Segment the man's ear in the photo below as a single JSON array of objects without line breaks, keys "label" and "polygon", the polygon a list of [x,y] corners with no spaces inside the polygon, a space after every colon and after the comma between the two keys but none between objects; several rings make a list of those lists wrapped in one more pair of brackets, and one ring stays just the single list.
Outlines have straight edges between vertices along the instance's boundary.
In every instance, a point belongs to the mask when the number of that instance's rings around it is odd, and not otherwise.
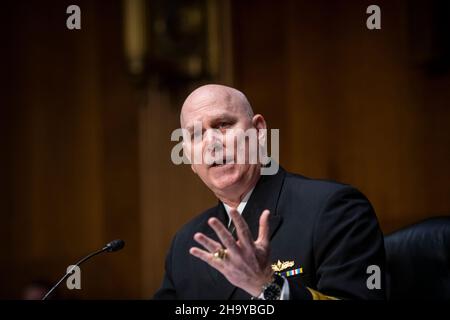
[{"label": "man's ear", "polygon": [[252,121],[253,127],[259,130],[260,129],[266,129],[267,127],[266,122],[264,118],[261,114],[256,114],[252,119]]},{"label": "man's ear", "polygon": [[252,119],[252,121],[253,127],[257,129],[258,131],[258,140],[260,140],[260,143],[264,142],[266,138],[266,132],[268,130],[261,130],[263,129],[267,129],[266,121],[265,121],[264,117],[260,114],[256,114]]}]

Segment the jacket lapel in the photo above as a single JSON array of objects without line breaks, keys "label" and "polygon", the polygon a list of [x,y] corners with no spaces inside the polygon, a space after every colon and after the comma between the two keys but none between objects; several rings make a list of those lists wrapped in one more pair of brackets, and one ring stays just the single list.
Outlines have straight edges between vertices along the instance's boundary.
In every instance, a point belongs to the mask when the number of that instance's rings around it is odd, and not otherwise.
[{"label": "jacket lapel", "polygon": [[[285,175],[285,171],[280,167],[278,173],[272,176],[261,176],[251,195],[249,200],[242,214],[248,225],[255,240],[257,239],[259,230],[259,218],[264,209],[269,209],[271,213],[269,219],[269,226],[270,240],[274,236],[282,221],[281,217],[276,210],[279,197]],[[211,284],[214,288],[213,292],[216,296],[210,298],[223,299],[230,299],[236,291],[237,287],[233,286],[220,272],[204,263],[210,276]],[[214,215],[224,223],[228,220],[226,210],[220,201]],[[202,231],[209,237],[219,242],[218,237],[210,227],[206,224]],[[237,296],[249,296],[239,290]]]},{"label": "jacket lapel", "polygon": [[281,221],[281,217],[276,210],[281,189],[284,180],[285,172],[281,167],[275,176],[261,176],[261,177],[246,206],[242,214],[248,225],[255,241],[257,239],[259,230],[259,219],[262,212],[266,209],[270,210],[269,223],[269,228],[270,240],[278,228]]}]

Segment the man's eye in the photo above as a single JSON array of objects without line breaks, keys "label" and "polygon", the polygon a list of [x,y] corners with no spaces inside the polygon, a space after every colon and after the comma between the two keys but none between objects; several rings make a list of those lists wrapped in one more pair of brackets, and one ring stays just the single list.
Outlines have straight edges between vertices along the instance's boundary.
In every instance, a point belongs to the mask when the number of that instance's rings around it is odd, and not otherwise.
[{"label": "man's eye", "polygon": [[223,128],[227,128],[231,125],[227,122],[222,122],[220,123],[219,124],[219,129]]}]

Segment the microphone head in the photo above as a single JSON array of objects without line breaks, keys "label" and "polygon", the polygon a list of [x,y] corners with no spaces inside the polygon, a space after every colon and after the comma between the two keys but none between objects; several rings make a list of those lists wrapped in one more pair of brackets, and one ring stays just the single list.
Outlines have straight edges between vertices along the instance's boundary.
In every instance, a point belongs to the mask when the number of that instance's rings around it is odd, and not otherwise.
[{"label": "microphone head", "polygon": [[124,241],[120,239],[117,239],[110,242],[105,246],[106,250],[106,251],[110,252],[117,251],[123,248],[125,244],[125,242]]}]

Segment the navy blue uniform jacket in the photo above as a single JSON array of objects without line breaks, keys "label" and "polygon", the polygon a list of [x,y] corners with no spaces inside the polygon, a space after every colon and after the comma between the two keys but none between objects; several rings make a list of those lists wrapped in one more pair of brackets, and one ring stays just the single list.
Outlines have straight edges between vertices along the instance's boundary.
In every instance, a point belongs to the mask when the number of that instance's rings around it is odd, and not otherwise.
[{"label": "navy blue uniform jacket", "polygon": [[[312,296],[308,287],[323,294],[343,299],[385,299],[384,279],[385,257],[383,238],[372,206],[363,194],[351,186],[327,181],[310,179],[287,172],[280,167],[278,174],[271,176],[261,176],[242,214],[256,240],[258,232],[260,215],[264,209],[270,209],[270,255],[271,263],[293,261],[295,265],[283,271],[293,270],[301,268],[302,273],[287,277],[290,291],[290,299],[311,299]],[[218,205],[205,211],[189,222],[175,235],[166,259],[164,280],[161,287],[155,294],[154,299],[249,299],[251,295],[234,286],[223,276],[208,264],[189,254],[189,249],[193,246],[200,246],[193,239],[195,232],[202,232],[218,241],[217,237],[207,223],[208,218],[215,216],[227,225],[228,216],[223,205],[220,201]],[[381,289],[368,289],[367,282],[369,275],[366,268],[371,265],[377,265],[381,271]]]}]

